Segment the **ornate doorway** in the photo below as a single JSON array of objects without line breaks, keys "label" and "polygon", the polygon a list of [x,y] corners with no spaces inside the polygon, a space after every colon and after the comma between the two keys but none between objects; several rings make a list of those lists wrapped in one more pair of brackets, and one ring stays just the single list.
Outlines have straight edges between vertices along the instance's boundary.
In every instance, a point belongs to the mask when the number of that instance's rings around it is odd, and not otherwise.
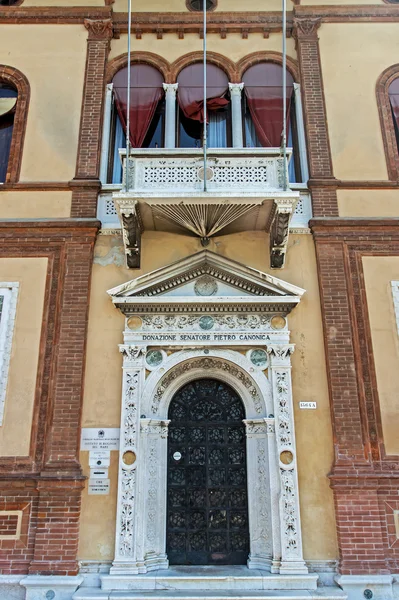
[{"label": "ornate doorway", "polygon": [[170,564],[190,565],[221,564],[246,564],[249,552],[249,536],[247,482],[245,416],[243,403],[235,391],[228,385],[215,379],[199,379],[183,386],[174,396],[169,407],[169,420],[167,499],[167,537],[166,548]]}]

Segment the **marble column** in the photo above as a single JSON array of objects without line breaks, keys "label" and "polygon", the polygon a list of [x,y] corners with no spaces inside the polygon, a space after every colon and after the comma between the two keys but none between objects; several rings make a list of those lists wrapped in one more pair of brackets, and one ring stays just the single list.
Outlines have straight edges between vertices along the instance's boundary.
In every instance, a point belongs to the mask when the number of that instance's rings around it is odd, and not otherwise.
[{"label": "marble column", "polygon": [[142,571],[140,568],[137,553],[137,537],[138,521],[141,517],[138,513],[138,484],[140,457],[139,438],[140,416],[139,411],[141,394],[145,379],[145,359],[146,347],[123,345],[119,348],[123,356],[123,379],[120,442],[118,484],[117,517],[116,530],[115,557],[110,572],[112,574],[137,574]]},{"label": "marble column", "polygon": [[165,99],[166,103],[165,110],[165,148],[176,148],[176,95],[178,87],[178,83],[172,84],[165,84],[164,82],[163,87],[165,91]]},{"label": "marble column", "polygon": [[270,359],[270,369],[273,397],[276,432],[276,442],[278,469],[278,476],[280,487],[279,507],[280,511],[281,561],[279,570],[280,574],[304,574],[308,572],[303,556],[301,529],[296,451],[291,376],[291,362],[290,357],[294,350],[294,346],[289,344],[283,345],[272,345],[267,348]]},{"label": "marble column", "polygon": [[243,148],[243,133],[242,112],[242,108],[241,101],[242,91],[244,87],[244,83],[229,83],[229,87],[231,99],[232,121],[232,146],[235,148]]}]

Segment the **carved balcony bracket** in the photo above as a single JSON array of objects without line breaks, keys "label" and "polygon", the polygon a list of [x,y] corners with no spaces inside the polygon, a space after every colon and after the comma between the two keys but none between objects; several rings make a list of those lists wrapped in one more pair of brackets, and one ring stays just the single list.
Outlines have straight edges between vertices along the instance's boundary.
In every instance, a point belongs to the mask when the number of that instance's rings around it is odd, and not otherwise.
[{"label": "carved balcony bracket", "polygon": [[141,234],[143,229],[137,202],[133,206],[131,210],[121,213],[122,229],[125,248],[126,262],[128,268],[140,268],[141,252]]},{"label": "carved balcony bracket", "polygon": [[293,206],[291,201],[283,200],[279,200],[275,202],[275,206],[276,206],[273,219],[270,228],[270,266],[274,269],[280,269],[284,267],[285,261],[285,257],[288,243],[289,229],[289,225],[293,212]]}]

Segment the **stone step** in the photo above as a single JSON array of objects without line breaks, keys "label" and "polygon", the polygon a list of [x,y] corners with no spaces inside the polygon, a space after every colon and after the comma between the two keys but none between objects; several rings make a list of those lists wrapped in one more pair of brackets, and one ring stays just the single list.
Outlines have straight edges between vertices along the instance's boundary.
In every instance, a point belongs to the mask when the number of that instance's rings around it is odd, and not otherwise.
[{"label": "stone step", "polygon": [[235,591],[231,590],[225,591],[212,590],[180,591],[172,590],[150,591],[139,591],[105,590],[89,588],[81,588],[73,595],[73,600],[265,600],[269,599],[278,600],[347,600],[346,594],[337,587],[321,587],[316,590],[263,590],[247,591],[243,590]]},{"label": "stone step", "polygon": [[141,575],[104,575],[101,579],[101,589],[106,590],[132,590],[142,591],[177,590],[181,591],[198,590],[221,590],[228,591],[243,590],[247,591],[252,590],[317,590],[318,577],[316,574],[296,575],[282,575],[256,569],[252,570],[242,566],[231,567],[207,567],[174,567],[167,570],[159,570]]}]

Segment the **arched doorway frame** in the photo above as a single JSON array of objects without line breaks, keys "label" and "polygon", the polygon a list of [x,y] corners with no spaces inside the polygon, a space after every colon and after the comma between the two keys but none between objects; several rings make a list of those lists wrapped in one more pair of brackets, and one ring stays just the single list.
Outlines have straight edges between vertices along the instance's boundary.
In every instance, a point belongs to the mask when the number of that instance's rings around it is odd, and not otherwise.
[{"label": "arched doorway frame", "polygon": [[[146,378],[145,346],[124,345],[119,348],[124,356],[124,372],[118,493],[117,524],[115,556],[110,576],[135,574],[168,567],[166,549],[166,495],[168,407],[177,390],[190,381],[206,377],[214,378],[229,384],[242,399],[246,413],[248,494],[250,538],[249,568],[262,568],[278,573],[307,573],[302,553],[290,375],[290,356],[293,348],[290,344],[267,347],[270,358],[269,377],[260,371],[256,371],[246,357],[236,350],[209,349],[179,350],[169,356],[162,365]],[[283,449],[293,453],[294,461],[289,465],[284,465],[277,459]],[[137,461],[128,466],[124,461],[125,452],[134,452]]]}]

